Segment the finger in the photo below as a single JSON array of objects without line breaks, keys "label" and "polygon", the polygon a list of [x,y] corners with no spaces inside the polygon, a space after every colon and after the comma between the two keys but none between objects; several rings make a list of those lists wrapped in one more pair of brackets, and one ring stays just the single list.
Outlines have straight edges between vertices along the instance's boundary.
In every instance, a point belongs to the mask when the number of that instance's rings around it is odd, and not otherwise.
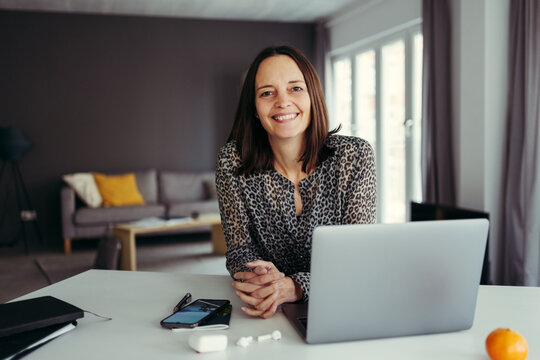
[{"label": "finger", "polygon": [[286,276],[283,273],[279,272],[273,272],[275,273],[271,273],[251,278],[251,279],[247,280],[248,283],[260,285],[268,284],[282,279]]},{"label": "finger", "polygon": [[237,296],[244,302],[250,305],[255,306],[259,305],[264,299],[258,299],[254,297],[248,295],[242,292],[237,290],[236,293]]},{"label": "finger", "polygon": [[253,316],[259,317],[260,316],[264,313],[264,311],[256,310],[256,309],[245,306],[243,306],[242,305],[241,310],[248,315]]},{"label": "finger", "polygon": [[277,269],[273,263],[271,262],[260,260],[256,260],[245,264],[249,268],[255,268],[259,266],[261,266],[265,268],[269,271],[277,271]]},{"label": "finger", "polygon": [[263,266],[258,266],[254,268],[253,273],[255,273],[257,275],[264,275],[268,273],[268,269]]},{"label": "finger", "polygon": [[245,283],[248,283],[258,285],[263,285],[272,283],[282,279],[285,277],[285,274],[278,272],[265,275],[258,276],[258,275],[251,273],[246,272],[242,273],[237,273],[233,276],[236,280],[240,280]]},{"label": "finger", "polygon": [[255,308],[264,312],[265,311],[269,310],[269,309],[272,305],[279,297],[279,292],[275,292],[273,293],[267,297],[257,305],[255,305]]},{"label": "finger", "polygon": [[275,314],[277,310],[277,302],[274,302],[270,308],[262,314],[261,313],[260,317],[265,319],[269,318]]},{"label": "finger", "polygon": [[266,267],[273,263],[267,261],[261,260],[255,260],[247,263],[246,262],[246,266],[252,268],[256,267],[257,266],[264,266]]},{"label": "finger", "polygon": [[238,272],[233,275],[233,278],[237,280],[241,280],[245,281],[257,276],[259,276],[253,272],[249,271],[251,272]]},{"label": "finger", "polygon": [[262,287],[251,293],[250,292],[250,296],[261,299],[264,299],[268,297],[277,292],[279,292],[283,285],[281,282],[277,282],[264,287]]},{"label": "finger", "polygon": [[233,281],[231,284],[234,289],[247,293],[251,293],[257,290],[261,287],[261,286],[262,285],[252,284],[248,282],[241,282]]},{"label": "finger", "polygon": [[257,290],[261,287],[261,285],[248,283],[249,282],[243,282],[233,281],[231,284],[234,289],[237,290],[247,293],[251,293]]}]

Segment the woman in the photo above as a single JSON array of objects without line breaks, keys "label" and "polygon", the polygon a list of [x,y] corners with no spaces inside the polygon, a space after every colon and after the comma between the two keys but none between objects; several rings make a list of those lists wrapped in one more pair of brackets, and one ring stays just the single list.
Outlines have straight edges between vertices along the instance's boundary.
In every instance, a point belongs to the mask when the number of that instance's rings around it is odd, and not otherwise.
[{"label": "woman", "polygon": [[[285,302],[309,301],[311,239],[313,230],[317,225],[368,223],[375,222],[376,179],[373,149],[363,139],[335,135],[335,131],[329,132],[328,115],[320,82],[312,64],[297,50],[288,46],[266,48],[258,55],[248,70],[241,94],[234,124],[227,144],[220,150],[217,163],[216,182],[222,222],[227,246],[227,268],[235,280],[232,284],[241,300],[247,304],[241,308],[248,315],[267,318],[273,315],[279,305]],[[336,281],[340,274],[336,268]]]}]

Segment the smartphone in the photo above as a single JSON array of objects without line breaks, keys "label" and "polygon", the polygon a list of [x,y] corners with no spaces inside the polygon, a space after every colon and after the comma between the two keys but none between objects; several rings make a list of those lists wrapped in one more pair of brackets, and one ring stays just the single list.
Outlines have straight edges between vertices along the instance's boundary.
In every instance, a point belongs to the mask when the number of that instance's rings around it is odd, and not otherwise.
[{"label": "smartphone", "polygon": [[230,303],[229,300],[198,299],[191,303],[164,319],[160,322],[162,327],[170,329],[179,328],[192,328],[197,326],[206,319],[210,317]]}]

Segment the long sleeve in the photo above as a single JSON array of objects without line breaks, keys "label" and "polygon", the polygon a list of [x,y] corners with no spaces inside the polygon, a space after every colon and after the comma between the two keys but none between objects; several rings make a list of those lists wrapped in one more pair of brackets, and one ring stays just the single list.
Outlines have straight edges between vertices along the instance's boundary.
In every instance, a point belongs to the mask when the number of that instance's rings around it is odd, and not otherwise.
[{"label": "long sleeve", "polygon": [[343,224],[366,224],[375,223],[376,219],[376,177],[375,160],[373,148],[367,142],[363,141],[361,146],[358,150],[356,161],[351,166],[351,181],[348,187],[343,220]]},{"label": "long sleeve", "polygon": [[235,174],[237,160],[235,157],[234,147],[229,143],[219,154],[216,169],[216,186],[222,224],[227,247],[226,262],[226,266],[231,276],[235,273],[241,271],[249,271],[245,264],[261,258],[259,253],[250,233],[250,224],[248,214],[243,200],[241,194],[241,190],[238,178]]},{"label": "long sleeve", "polygon": [[309,293],[310,287],[311,273],[309,272],[298,272],[288,276],[292,279],[292,280],[300,286],[302,290],[302,297],[301,301],[304,302],[308,302],[309,300]]}]

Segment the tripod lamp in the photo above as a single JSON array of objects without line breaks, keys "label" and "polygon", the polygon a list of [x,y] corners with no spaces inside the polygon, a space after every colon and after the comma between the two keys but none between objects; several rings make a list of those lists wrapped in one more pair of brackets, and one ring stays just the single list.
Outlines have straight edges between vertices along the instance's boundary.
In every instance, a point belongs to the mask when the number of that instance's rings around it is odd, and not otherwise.
[{"label": "tripod lamp", "polygon": [[[3,204],[3,208],[0,214],[0,230],[6,227],[5,221],[8,210],[15,208],[9,204],[8,197],[13,194],[15,195],[18,212],[17,218],[20,225],[17,231],[22,231],[24,243],[25,251],[28,254],[28,245],[25,226],[24,222],[33,222],[40,242],[43,242],[41,232],[37,223],[37,214],[33,207],[22,176],[18,163],[24,154],[31,148],[32,144],[20,129],[16,129],[9,127],[0,127],[0,158],[3,162],[0,168],[0,185],[3,185],[2,180],[5,171],[7,167],[11,167],[12,179],[7,179],[6,185],[0,192],[0,204]],[[11,246],[15,244],[19,233],[17,232],[12,241],[1,241],[0,245],[5,246]],[[13,181],[14,191],[10,191],[11,186]]]}]

